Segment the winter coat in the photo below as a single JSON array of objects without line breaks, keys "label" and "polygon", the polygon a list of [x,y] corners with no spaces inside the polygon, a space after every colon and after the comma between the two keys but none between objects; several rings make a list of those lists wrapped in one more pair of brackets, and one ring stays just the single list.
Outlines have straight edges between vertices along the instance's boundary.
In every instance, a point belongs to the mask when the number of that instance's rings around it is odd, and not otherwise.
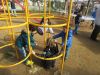
[{"label": "winter coat", "polygon": [[[28,46],[28,37],[27,33],[21,33],[17,38],[15,42],[15,45],[19,48],[20,48]],[[34,37],[33,39],[33,34],[31,32],[30,37],[30,42],[33,49],[35,45]]]},{"label": "winter coat", "polygon": [[[66,45],[67,47],[71,47],[72,45],[72,40],[73,34],[73,30],[70,29],[68,33],[67,44]],[[66,33],[63,31],[60,32],[60,33],[53,36],[54,39],[61,37],[62,39],[62,45],[64,45],[65,37]]]}]

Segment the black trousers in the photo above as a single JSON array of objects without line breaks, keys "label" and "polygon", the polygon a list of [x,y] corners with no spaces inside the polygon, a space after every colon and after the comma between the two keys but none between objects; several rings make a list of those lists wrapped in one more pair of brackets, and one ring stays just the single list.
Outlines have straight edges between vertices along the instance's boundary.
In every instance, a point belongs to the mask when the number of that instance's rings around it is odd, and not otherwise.
[{"label": "black trousers", "polygon": [[96,40],[98,33],[99,35],[100,29],[100,25],[95,25],[95,27],[91,35],[91,39],[94,40]]},{"label": "black trousers", "polygon": [[55,64],[55,60],[43,60],[43,67],[46,69],[54,68]]}]

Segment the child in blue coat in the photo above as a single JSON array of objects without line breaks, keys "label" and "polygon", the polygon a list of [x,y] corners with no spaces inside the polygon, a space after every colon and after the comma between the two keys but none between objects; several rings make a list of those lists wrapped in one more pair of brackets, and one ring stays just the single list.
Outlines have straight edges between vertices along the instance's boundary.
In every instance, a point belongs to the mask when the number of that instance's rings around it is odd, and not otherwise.
[{"label": "child in blue coat", "polygon": [[74,33],[77,34],[78,34],[79,25],[81,21],[81,16],[82,18],[81,12],[79,12],[76,14],[75,21],[75,26]]},{"label": "child in blue coat", "polygon": [[[72,41],[73,35],[73,31],[70,27],[68,34],[68,37],[66,43],[67,41],[66,48],[66,53],[65,56],[67,60],[69,55],[69,54],[71,46],[72,46]],[[54,39],[61,37],[62,39],[62,46],[64,46],[64,44],[66,33],[66,27],[63,27],[63,30],[59,33],[53,36],[53,40]]]}]

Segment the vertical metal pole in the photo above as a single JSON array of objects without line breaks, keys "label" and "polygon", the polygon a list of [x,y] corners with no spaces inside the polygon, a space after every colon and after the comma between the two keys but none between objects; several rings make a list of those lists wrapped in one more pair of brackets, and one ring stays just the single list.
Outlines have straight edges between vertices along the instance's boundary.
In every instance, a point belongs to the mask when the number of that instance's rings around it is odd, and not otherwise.
[{"label": "vertical metal pole", "polygon": [[[48,15],[52,14],[51,13],[51,0],[47,1],[49,2],[48,5],[49,11]],[[50,33],[48,33],[48,39],[50,37]]]},{"label": "vertical metal pole", "polygon": [[64,50],[62,63],[61,74],[62,75],[63,75],[64,63],[65,56],[66,50],[66,46],[67,42],[66,44],[67,40],[68,34],[70,22],[71,14],[73,1],[72,3],[73,0],[70,0],[70,8],[68,18],[69,19],[65,21],[67,22],[66,25],[67,23],[66,30],[66,35],[65,39]]},{"label": "vertical metal pole", "polygon": [[[12,26],[12,20],[9,7],[8,4],[8,0],[6,0],[6,3],[8,14],[9,21],[11,26]],[[14,42],[15,38],[14,34],[13,29],[11,29],[11,33],[9,34],[12,34],[12,42]]]},{"label": "vertical metal pole", "polygon": [[[4,10],[4,14],[7,16],[7,15],[4,4],[5,4],[4,1],[5,0],[2,0],[2,5]],[[8,27],[9,25],[8,18],[6,17],[7,18],[6,21]],[[8,28],[8,32],[10,35],[10,30]]]},{"label": "vertical metal pole", "polygon": [[46,0],[44,0],[44,45],[45,43],[44,48],[46,44],[46,26],[45,28],[46,24]]},{"label": "vertical metal pole", "polygon": [[[25,7],[26,17],[27,27],[28,39],[28,45],[29,51],[32,55],[32,50],[30,41],[30,37],[29,24],[29,13],[28,4],[28,0],[25,0]],[[30,59],[32,62],[32,57],[30,55]]]},{"label": "vertical metal pole", "polygon": [[[10,22],[10,26],[12,26],[12,20],[9,7],[8,4],[8,0],[6,0],[6,4],[8,12],[9,22]],[[12,37],[11,41],[14,43],[15,42],[15,38],[14,34],[15,36],[13,29],[11,29],[10,35],[11,33]],[[16,48],[16,57],[19,58],[18,52]],[[13,45],[13,47],[14,47],[14,46]]]}]

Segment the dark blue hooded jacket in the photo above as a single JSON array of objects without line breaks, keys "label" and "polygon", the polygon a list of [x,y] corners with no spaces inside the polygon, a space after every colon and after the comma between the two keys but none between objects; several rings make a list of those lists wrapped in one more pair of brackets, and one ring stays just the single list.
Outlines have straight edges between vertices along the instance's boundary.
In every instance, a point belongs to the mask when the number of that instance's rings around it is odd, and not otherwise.
[{"label": "dark blue hooded jacket", "polygon": [[[70,48],[72,45],[73,32],[73,30],[71,28],[68,33],[67,44],[66,46]],[[62,39],[62,45],[64,45],[65,37],[66,33],[63,31],[60,32],[60,33],[53,36],[54,39],[61,37]]]}]

